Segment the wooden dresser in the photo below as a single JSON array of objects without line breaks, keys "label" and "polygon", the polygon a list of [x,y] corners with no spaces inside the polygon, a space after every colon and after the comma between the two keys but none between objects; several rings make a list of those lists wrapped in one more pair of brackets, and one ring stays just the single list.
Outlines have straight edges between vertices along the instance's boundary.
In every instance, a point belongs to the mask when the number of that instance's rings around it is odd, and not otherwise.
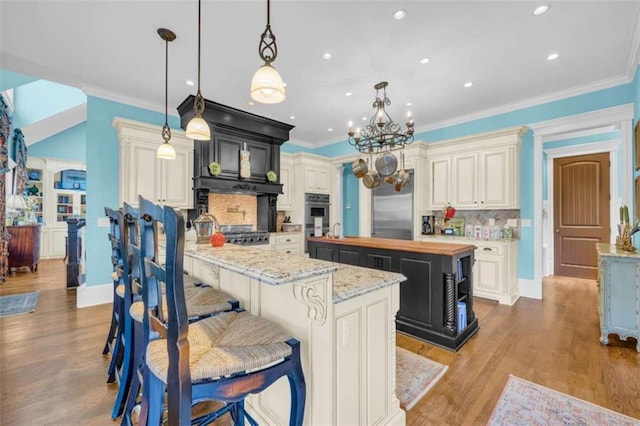
[{"label": "wooden dresser", "polygon": [[640,254],[636,252],[628,252],[618,249],[614,244],[596,244],[598,255],[599,304],[600,324],[601,335],[600,340],[602,344],[608,344],[608,334],[617,334],[620,338],[625,340],[629,337],[634,337],[636,341],[636,349],[640,353],[640,313]]},{"label": "wooden dresser", "polygon": [[36,271],[39,262],[40,244],[40,225],[26,225],[22,226],[8,226],[7,229],[10,235],[8,247],[9,255],[9,268],[14,268],[28,266],[32,272]]}]

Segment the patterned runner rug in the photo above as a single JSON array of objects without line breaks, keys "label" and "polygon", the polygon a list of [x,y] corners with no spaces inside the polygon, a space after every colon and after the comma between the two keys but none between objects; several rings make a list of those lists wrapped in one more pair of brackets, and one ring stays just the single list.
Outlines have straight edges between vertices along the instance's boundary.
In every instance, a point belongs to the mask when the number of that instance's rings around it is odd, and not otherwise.
[{"label": "patterned runner rug", "polygon": [[39,295],[39,291],[35,292],[5,296],[0,296],[0,317],[16,315],[35,311],[35,309]]},{"label": "patterned runner rug", "polygon": [[640,421],[632,418],[571,396],[510,375],[502,395],[487,425],[608,425],[640,425]]},{"label": "patterned runner rug", "polygon": [[444,374],[449,367],[423,357],[400,347],[396,347],[396,394],[400,402],[401,407],[407,411],[411,409]]}]

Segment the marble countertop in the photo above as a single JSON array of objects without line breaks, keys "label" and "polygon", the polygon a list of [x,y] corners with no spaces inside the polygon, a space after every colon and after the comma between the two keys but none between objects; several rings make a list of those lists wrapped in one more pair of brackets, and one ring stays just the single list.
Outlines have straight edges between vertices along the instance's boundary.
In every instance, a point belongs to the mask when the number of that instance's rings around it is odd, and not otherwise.
[{"label": "marble countertop", "polygon": [[231,244],[226,244],[222,247],[214,248],[207,244],[198,244],[188,241],[185,245],[185,255],[216,265],[271,285],[280,285],[315,276],[333,273],[333,303],[339,303],[379,289],[388,286],[405,281],[406,277],[401,274],[360,267],[341,264],[295,255]]},{"label": "marble countertop", "polygon": [[619,248],[615,244],[603,243],[597,243],[596,246],[597,253],[602,256],[627,257],[632,257],[636,258],[640,257],[640,253],[637,250],[632,252],[625,251]]}]

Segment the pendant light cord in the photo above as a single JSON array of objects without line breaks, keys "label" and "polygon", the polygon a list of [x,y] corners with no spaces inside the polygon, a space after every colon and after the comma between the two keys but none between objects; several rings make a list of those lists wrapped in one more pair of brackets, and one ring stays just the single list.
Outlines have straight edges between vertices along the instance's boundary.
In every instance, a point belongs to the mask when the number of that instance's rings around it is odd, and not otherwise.
[{"label": "pendant light cord", "polygon": [[270,27],[270,0],[267,0],[267,27]]},{"label": "pendant light cord", "polygon": [[168,126],[168,40],[165,40],[165,126]]},{"label": "pendant light cord", "polygon": [[197,49],[198,57],[198,94],[200,95],[200,72],[201,64],[200,65],[201,58],[200,60],[201,54],[201,0],[198,0],[198,45]]}]

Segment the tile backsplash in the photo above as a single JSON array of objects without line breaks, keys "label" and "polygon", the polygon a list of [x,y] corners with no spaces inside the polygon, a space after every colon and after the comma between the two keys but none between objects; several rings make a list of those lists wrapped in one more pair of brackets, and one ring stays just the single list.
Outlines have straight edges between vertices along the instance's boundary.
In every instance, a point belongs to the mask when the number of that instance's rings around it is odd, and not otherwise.
[{"label": "tile backsplash", "polygon": [[218,193],[210,193],[208,203],[209,213],[215,216],[220,225],[241,224],[250,224],[257,229],[257,197],[253,195],[230,194]]},{"label": "tile backsplash", "polygon": [[[517,219],[518,226],[512,227],[514,239],[520,236],[520,210],[456,210],[455,217],[461,217],[465,219],[465,225],[489,225],[489,219],[494,219],[496,226],[503,228],[507,223],[507,219]],[[434,213],[436,217],[442,220],[444,216],[441,211],[435,211]]]}]

